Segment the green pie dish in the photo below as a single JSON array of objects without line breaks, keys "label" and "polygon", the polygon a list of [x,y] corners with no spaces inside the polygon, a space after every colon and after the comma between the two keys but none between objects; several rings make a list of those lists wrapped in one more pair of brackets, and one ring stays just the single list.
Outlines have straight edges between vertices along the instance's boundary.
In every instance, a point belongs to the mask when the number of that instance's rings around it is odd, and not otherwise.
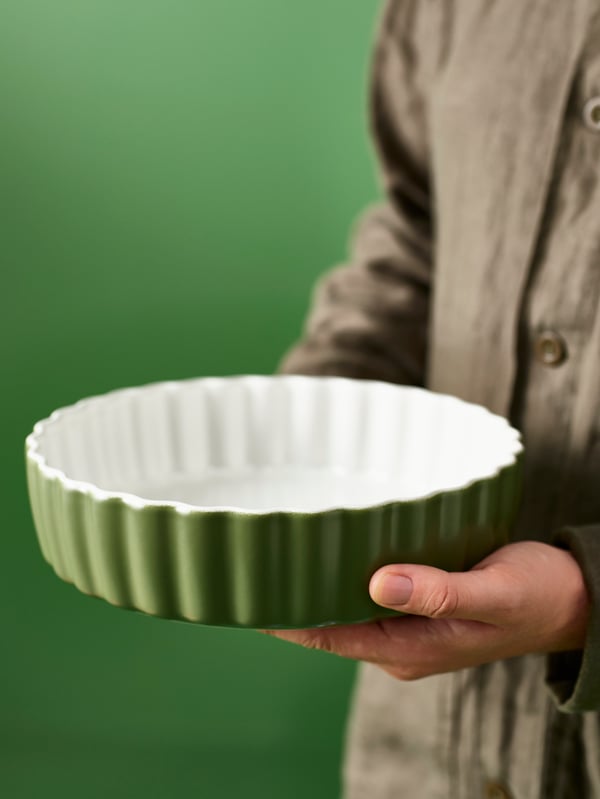
[{"label": "green pie dish", "polygon": [[210,625],[261,628],[305,627],[356,622],[393,615],[370,600],[367,587],[374,570],[387,563],[423,563],[449,570],[465,570],[508,541],[521,493],[523,447],[518,432],[504,419],[480,407],[450,396],[378,381],[294,375],[244,375],[159,383],[120,390],[78,402],[37,423],[25,442],[29,495],[41,551],[58,576],[84,592],[118,606],[165,618]]}]

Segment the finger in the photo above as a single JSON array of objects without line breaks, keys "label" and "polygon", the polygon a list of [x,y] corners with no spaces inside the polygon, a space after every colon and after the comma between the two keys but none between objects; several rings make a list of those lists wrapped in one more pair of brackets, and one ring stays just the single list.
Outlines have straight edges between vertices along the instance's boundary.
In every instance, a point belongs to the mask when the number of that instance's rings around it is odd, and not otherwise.
[{"label": "finger", "polygon": [[386,566],[378,570],[371,579],[369,588],[372,600],[385,607],[434,619],[458,619],[479,621],[491,623],[506,622],[518,608],[521,591],[517,581],[512,581],[505,571],[492,568],[482,568],[465,572],[449,572],[426,566],[408,564]]},{"label": "finger", "polygon": [[[390,656],[390,637],[387,630],[378,623],[359,623],[361,624],[345,625],[317,628],[284,630],[260,630],[272,636],[311,649],[317,649],[351,659],[373,662],[380,662]],[[404,619],[394,619],[393,621],[407,621]]]},{"label": "finger", "polygon": [[317,629],[264,631],[275,637],[310,648],[317,649],[355,660],[370,662],[381,667],[397,679],[412,680],[436,673],[455,670],[494,658],[494,647],[501,631],[492,625],[460,620],[435,621],[414,615],[398,618],[389,618],[366,624]]}]

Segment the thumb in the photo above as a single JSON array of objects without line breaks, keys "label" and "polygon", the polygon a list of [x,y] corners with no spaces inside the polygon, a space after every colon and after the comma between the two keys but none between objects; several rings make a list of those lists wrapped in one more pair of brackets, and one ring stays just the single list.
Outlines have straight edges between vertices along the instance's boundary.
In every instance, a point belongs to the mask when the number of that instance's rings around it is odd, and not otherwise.
[{"label": "thumb", "polygon": [[512,605],[510,595],[511,587],[501,573],[483,568],[465,572],[448,572],[428,566],[408,564],[383,566],[371,577],[369,588],[370,596],[378,605],[407,613],[433,618],[449,618],[480,621],[493,623],[498,618],[506,618],[507,605]]}]

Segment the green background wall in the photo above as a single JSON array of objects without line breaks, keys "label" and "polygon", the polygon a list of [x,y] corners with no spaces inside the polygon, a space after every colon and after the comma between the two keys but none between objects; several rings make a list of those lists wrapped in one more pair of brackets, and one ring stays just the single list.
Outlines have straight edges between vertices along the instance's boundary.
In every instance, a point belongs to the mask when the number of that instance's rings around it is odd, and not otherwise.
[{"label": "green background wall", "polygon": [[0,567],[0,795],[9,799],[49,796],[72,797],[323,797],[336,797],[344,720],[354,665],[316,652],[306,652],[251,631],[230,631],[171,623],[115,609],[60,582],[41,558],[30,517],[24,479],[23,442],[33,423],[56,407],[118,386],[212,374],[271,373],[284,350],[298,337],[313,282],[318,274],[344,258],[350,222],[377,195],[365,121],[366,71],[377,7],[359,0],[0,0],[0,232],[1,282],[0,351],[3,380],[1,424],[2,550]]}]

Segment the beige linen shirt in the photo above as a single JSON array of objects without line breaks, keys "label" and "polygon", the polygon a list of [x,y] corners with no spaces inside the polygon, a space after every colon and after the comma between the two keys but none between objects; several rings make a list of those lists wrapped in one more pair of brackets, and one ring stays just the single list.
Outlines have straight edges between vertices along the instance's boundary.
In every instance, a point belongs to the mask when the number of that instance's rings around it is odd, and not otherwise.
[{"label": "beige linen shirt", "polygon": [[517,658],[409,683],[398,682],[371,665],[361,667],[353,704],[344,772],[347,799],[514,797],[518,799],[600,798],[600,182],[600,0],[388,0],[383,11],[373,61],[371,92],[372,131],[381,166],[386,202],[364,213],[358,225],[349,262],[325,272],[316,285],[301,339],[282,357],[278,372],[341,375],[423,385],[479,403],[510,418],[524,434],[526,483],[522,511],[514,530],[514,538],[537,538],[570,547],[584,573],[594,605],[584,652]]}]

